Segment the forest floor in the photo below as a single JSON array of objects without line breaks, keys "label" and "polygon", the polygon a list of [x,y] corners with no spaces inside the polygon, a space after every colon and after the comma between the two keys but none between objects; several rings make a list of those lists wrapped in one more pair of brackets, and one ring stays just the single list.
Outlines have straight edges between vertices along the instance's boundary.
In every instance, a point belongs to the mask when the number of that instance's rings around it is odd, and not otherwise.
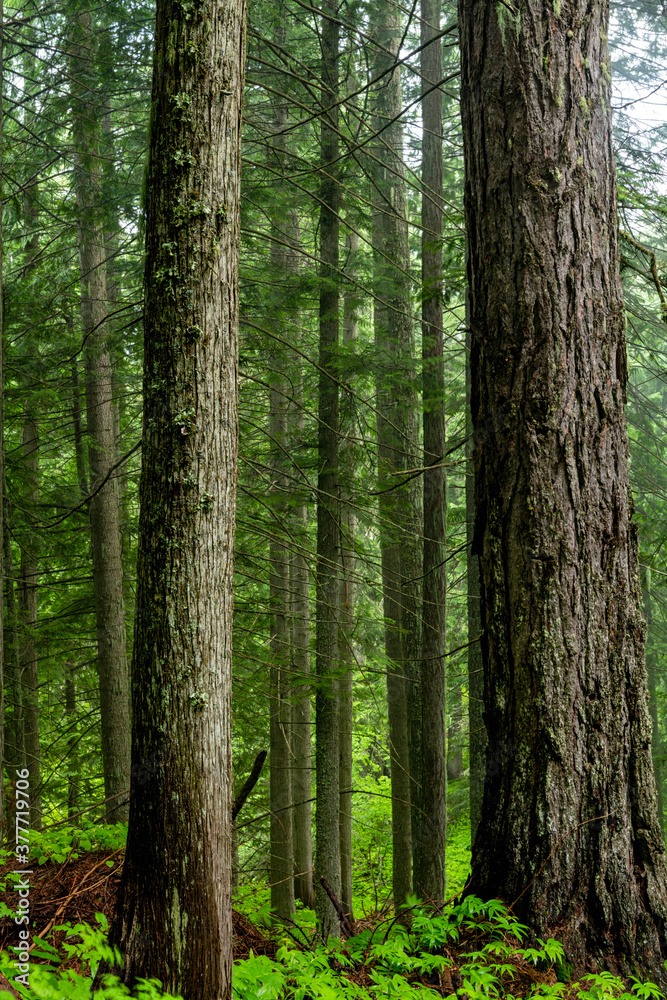
[{"label": "forest floor", "polygon": [[[30,912],[32,939],[47,939],[59,950],[67,936],[68,943],[76,943],[72,930],[52,930],[64,924],[86,923],[95,926],[95,914],[100,913],[111,919],[120,880],[123,850],[81,853],[77,858],[58,863],[53,861],[25,866],[30,871]],[[451,967],[423,977],[413,973],[408,980],[427,985],[443,997],[453,995],[463,984],[460,967],[470,962],[470,952],[480,950],[486,941],[477,933],[463,934],[459,942],[449,942],[442,952],[451,960]],[[278,928],[275,937],[270,929],[260,929],[239,911],[233,910],[234,961],[248,958],[250,953],[274,958],[285,937],[285,927]],[[542,972],[517,954],[506,959],[512,966],[512,996],[518,1000],[529,995],[538,984],[552,984],[557,980],[552,969]],[[8,877],[18,867],[14,862],[0,866],[0,886],[3,902],[12,910],[17,909],[19,897]],[[360,986],[371,985],[372,967],[364,962],[344,970],[332,954],[330,968],[340,968],[340,973]],[[0,917],[0,951],[12,948],[16,943],[17,928],[10,916]],[[75,955],[64,961],[62,967],[85,973],[85,955]],[[356,925],[355,932],[373,927],[374,921],[372,917]],[[378,915],[377,924],[387,926],[386,915]]]},{"label": "forest floor", "polygon": [[[48,938],[58,949],[68,932],[63,930],[50,934],[51,928],[66,924],[87,923],[95,926],[95,915],[102,912],[110,922],[113,914],[123,861],[123,850],[82,853],[78,858],[59,863],[49,861],[25,865],[25,869],[33,872],[30,876],[30,912],[32,940]],[[242,914],[233,910],[234,960],[247,958],[251,949],[254,953],[274,957],[279,945],[255,926]],[[6,877],[18,867],[15,860],[0,867],[0,889],[5,886],[1,894],[2,901],[13,911],[18,907],[19,896]],[[0,951],[9,949],[17,943],[17,928],[11,917],[3,916],[0,920]],[[68,960],[62,967],[81,971],[81,957]]]}]

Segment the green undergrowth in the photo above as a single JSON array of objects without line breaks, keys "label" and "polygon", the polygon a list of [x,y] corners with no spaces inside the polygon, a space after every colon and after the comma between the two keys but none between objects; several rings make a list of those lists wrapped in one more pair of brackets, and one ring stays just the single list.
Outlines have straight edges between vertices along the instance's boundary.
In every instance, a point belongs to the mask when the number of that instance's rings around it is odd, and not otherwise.
[{"label": "green undergrowth", "polygon": [[[30,830],[30,857],[31,863],[43,864],[48,861],[59,863],[78,859],[82,854],[98,851],[115,851],[124,849],[127,836],[127,824],[119,824],[109,825],[84,819],[79,826],[61,825],[41,831]],[[14,859],[15,853],[3,847],[0,851],[0,864]]]},{"label": "green undergrowth", "polygon": [[[0,956],[0,971],[22,997],[28,1000],[91,1000],[91,983],[102,960],[117,964],[121,954],[107,944],[108,923],[103,914],[96,914],[97,928],[85,923],[58,925],[51,932],[66,931],[66,936],[58,951],[49,941],[36,940],[30,954],[27,974],[19,952],[3,952]],[[131,997],[137,1000],[181,1000],[163,992],[158,980],[142,980],[132,992],[115,977],[108,976],[102,989],[95,993],[96,1000],[126,1000]],[[82,957],[86,973],[60,969],[62,962],[74,956]],[[8,991],[0,989],[0,1000],[15,1000]],[[15,977],[22,974],[29,980],[27,986]]]},{"label": "green undergrowth", "polygon": [[[513,999],[521,964],[539,968],[553,982],[538,982],[521,991],[521,997],[542,998],[561,997],[565,1000],[635,1000],[663,996],[655,985],[632,978],[629,986],[619,978],[605,972],[584,976],[578,983],[559,982],[556,975],[567,967],[562,946],[553,939],[526,944],[529,929],[517,921],[500,901],[484,902],[469,896],[462,903],[435,917],[413,905],[410,929],[394,920],[381,923],[342,943],[337,941],[305,950],[286,943],[278,950],[275,960],[251,954],[247,960],[234,963],[234,997],[239,1000],[428,1000],[442,996],[441,986],[454,971],[460,986],[449,996],[480,1000],[499,998]],[[443,952],[456,949],[457,962]],[[438,985],[437,991],[428,984]]]},{"label": "green undergrowth", "polygon": [[[655,985],[631,979],[629,984],[606,972],[586,976],[576,983],[557,981],[557,972],[566,967],[562,946],[553,939],[528,943],[528,929],[514,919],[505,906],[497,901],[484,902],[469,896],[461,903],[434,917],[413,903],[409,928],[394,919],[383,921],[344,942],[331,941],[325,946],[305,937],[301,946],[296,943],[297,934],[285,937],[274,959],[251,954],[248,959],[235,962],[233,989],[234,1000],[431,1000],[447,995],[454,1000],[514,1000],[515,996],[570,1000],[652,1000],[663,996]],[[50,942],[37,942],[30,959],[29,989],[16,980],[16,957],[4,952],[0,960],[0,970],[27,1000],[89,1000],[91,981],[102,959],[116,963],[120,956],[107,945],[107,921],[98,913],[96,928],[82,923],[52,929],[66,932],[59,951]],[[109,976],[97,1000],[173,1000],[155,980],[143,981],[131,992],[116,979]],[[519,981],[526,966],[539,969],[551,981],[532,983],[528,991]],[[75,955],[85,958],[85,974],[61,969],[62,962]],[[442,985],[454,978],[458,986],[448,994],[442,992]],[[9,1000],[10,994],[0,989],[0,1000]]]}]

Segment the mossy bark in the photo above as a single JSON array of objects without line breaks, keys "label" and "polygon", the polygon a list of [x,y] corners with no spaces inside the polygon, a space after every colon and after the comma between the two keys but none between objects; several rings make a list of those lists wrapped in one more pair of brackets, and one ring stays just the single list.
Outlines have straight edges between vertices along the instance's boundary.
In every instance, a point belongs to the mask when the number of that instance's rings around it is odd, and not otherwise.
[{"label": "mossy bark", "polygon": [[628,478],[628,440],[625,416],[627,361],[618,248],[615,171],[611,127],[607,4],[578,1],[560,5],[541,0],[521,0],[513,6],[461,0],[462,114],[466,166],[465,201],[469,246],[472,406],[477,509],[474,548],[480,561],[488,777],[474,849],[470,892],[507,901],[536,934],[558,936],[575,971],[599,966],[627,973],[637,968],[665,986],[667,879],[653,772],[636,529]]},{"label": "mossy bark", "polygon": [[158,0],[147,181],[144,337],[144,417],[134,655],[132,666],[133,739],[129,834],[111,941],[124,953],[121,979],[131,987],[139,977],[158,977],[166,990],[189,1000],[227,1000],[231,995],[232,950],[231,901],[232,828],[231,689],[232,596],[237,454],[238,272],[241,111],[245,54],[245,6],[242,0],[221,5],[205,0],[186,5],[174,0]]}]

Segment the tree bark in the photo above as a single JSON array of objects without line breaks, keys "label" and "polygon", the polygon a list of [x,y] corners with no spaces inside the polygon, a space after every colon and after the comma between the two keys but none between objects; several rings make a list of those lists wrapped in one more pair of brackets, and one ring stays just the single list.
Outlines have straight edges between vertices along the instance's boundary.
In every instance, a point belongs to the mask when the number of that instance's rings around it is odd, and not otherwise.
[{"label": "tree bark", "polygon": [[90,61],[95,58],[91,14],[85,11],[76,18],[71,45],[72,98],[75,122],[75,183],[78,214],[78,236],[81,289],[81,313],[84,342],[85,386],[91,489],[97,491],[89,503],[96,616],[103,763],[107,821],[122,822],[128,819],[127,797],[130,765],[130,731],[121,543],[118,501],[115,478],[104,480],[116,457],[112,389],[112,371],[105,318],[107,310],[104,234],[100,219],[99,109],[96,105],[90,86]]},{"label": "tree bark", "polygon": [[422,698],[421,769],[421,794],[417,795],[417,835],[414,841],[414,888],[424,900],[438,903],[444,901],[446,880],[445,853],[447,822],[447,772],[445,765],[446,670],[445,666],[447,581],[445,560],[447,523],[445,454],[446,448],[443,312],[443,272],[442,241],[444,216],[442,150],[442,91],[432,88],[442,79],[442,64],[440,30],[440,7],[437,0],[421,0],[422,147],[422,327],[423,389],[423,502],[424,510],[421,692]]},{"label": "tree bark", "polygon": [[[373,169],[374,330],[375,334],[377,395],[378,479],[386,653],[388,658],[387,687],[392,798],[393,888],[395,906],[401,906],[412,889],[412,819],[418,826],[418,813],[411,817],[411,795],[420,787],[421,685],[416,670],[421,658],[421,514],[420,479],[409,477],[403,484],[400,470],[413,470],[421,464],[421,450],[418,446],[417,407],[414,366],[414,342],[411,311],[405,180],[402,159],[402,128],[398,118],[402,110],[400,72],[397,67],[382,77],[375,89],[373,128],[377,136],[371,150]],[[371,34],[378,44],[373,61],[373,76],[380,76],[395,62],[402,34],[398,11],[379,0],[371,10]]]},{"label": "tree bark", "polygon": [[128,843],[111,940],[125,953],[121,979],[131,987],[139,977],[159,977],[166,991],[190,1000],[231,998],[232,947],[231,874],[232,844],[231,669],[233,555],[237,459],[238,273],[241,110],[245,54],[245,6],[241,0],[221,5],[202,0],[194,17],[176,0],[158,0],[147,185],[144,338],[144,420],[134,656],[132,667],[133,711],[132,770]]},{"label": "tree bark", "polygon": [[[339,791],[339,729],[336,669],[338,650],[338,575],[339,553],[338,464],[339,401],[337,382],[331,376],[336,367],[339,341],[339,193],[337,180],[339,52],[339,24],[334,18],[325,16],[322,23],[322,102],[324,110],[321,127],[321,150],[323,169],[320,190],[320,237],[321,283],[319,302],[319,392],[316,615],[316,871],[316,914],[323,938],[340,935],[339,921],[331,901],[319,879],[324,876],[336,897],[340,897]],[[334,12],[334,5],[327,0],[327,9]]]},{"label": "tree bark", "polygon": [[542,938],[551,932],[561,940],[575,971],[600,965],[626,974],[637,968],[665,987],[667,879],[653,772],[637,543],[628,478],[628,439],[624,412],[627,366],[617,229],[615,169],[612,142],[606,4],[554,5],[546,0],[521,0],[512,7],[461,0],[462,114],[466,167],[465,202],[469,244],[472,405],[477,511],[473,551],[479,553],[488,776],[474,849],[470,893],[503,899]]}]

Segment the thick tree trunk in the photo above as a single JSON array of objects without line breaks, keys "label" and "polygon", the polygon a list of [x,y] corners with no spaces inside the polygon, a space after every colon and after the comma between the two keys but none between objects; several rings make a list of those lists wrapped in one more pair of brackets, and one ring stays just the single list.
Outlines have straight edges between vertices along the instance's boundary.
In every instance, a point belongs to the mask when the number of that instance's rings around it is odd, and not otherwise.
[{"label": "thick tree trunk", "polygon": [[131,986],[139,976],[160,978],[166,990],[190,1000],[231,998],[232,945],[231,902],[232,822],[231,693],[232,589],[237,455],[238,260],[241,106],[245,44],[245,5],[239,1],[221,5],[205,0],[191,17],[176,0],[158,0],[147,186],[144,339],[144,421],[134,657],[132,668],[133,708],[132,775],[128,840],[112,938],[124,954],[122,980]]},{"label": "thick tree trunk", "polygon": [[[412,818],[419,826],[418,811],[411,818],[411,794],[420,788],[421,708],[421,686],[417,671],[421,657],[421,479],[410,475],[402,485],[400,472],[420,467],[422,454],[418,446],[417,407],[414,366],[414,342],[411,311],[406,195],[402,151],[402,128],[398,118],[402,110],[400,72],[398,68],[382,77],[375,89],[374,129],[378,136],[371,149],[373,168],[374,328],[375,332],[377,396],[378,477],[386,651],[390,664],[387,674],[387,686],[392,796],[393,886],[395,906],[401,906],[412,889]],[[373,61],[373,76],[383,74],[396,60],[402,33],[398,10],[378,0],[371,12],[371,34],[378,44]]]},{"label": "thick tree trunk", "polygon": [[[42,826],[41,769],[38,655],[35,633],[38,617],[39,553],[36,533],[29,529],[22,542],[18,596],[20,631],[20,672],[23,682],[24,747],[27,767],[30,773],[30,819],[32,828],[40,830]],[[37,421],[33,414],[26,408],[24,412],[22,435],[23,466],[26,485],[25,500],[27,508],[36,512],[39,495],[39,433]]]},{"label": "thick tree trunk", "polygon": [[102,746],[107,821],[122,822],[128,818],[127,794],[129,785],[130,732],[121,548],[118,498],[114,477],[105,480],[116,456],[112,394],[112,372],[105,319],[107,311],[104,235],[100,220],[99,112],[91,96],[89,83],[93,38],[90,13],[83,13],[77,19],[71,44],[72,96],[75,119],[75,183],[78,215],[78,235],[81,288],[81,313],[84,344],[86,409],[92,490],[97,490],[89,505],[96,615]]},{"label": "thick tree trunk", "polygon": [[472,893],[504,899],[541,938],[553,931],[576,970],[597,965],[628,972],[636,967],[665,986],[667,879],[653,773],[636,530],[628,479],[628,441],[624,409],[627,367],[617,233],[615,172],[611,133],[607,6],[578,1],[561,7],[545,0],[521,0],[514,6],[461,0],[462,94],[472,342],[471,358],[477,512],[474,548],[480,559],[488,775],[473,854]]},{"label": "thick tree trunk", "polygon": [[425,901],[442,902],[445,894],[445,851],[447,824],[447,772],[445,766],[446,652],[446,475],[444,465],[446,431],[444,399],[443,273],[442,248],[443,221],[442,114],[442,91],[431,88],[442,79],[440,27],[440,8],[438,0],[421,0],[421,25],[422,125],[422,346],[423,368],[423,501],[424,507],[422,645],[421,679],[422,697],[421,793],[418,797],[417,835],[413,844],[415,889]]},{"label": "thick tree trunk", "polygon": [[[309,574],[306,552],[308,548],[307,507],[304,496],[300,495],[294,501],[292,517],[292,536],[297,547],[292,551],[290,565],[291,625],[291,648],[293,683],[292,716],[292,765],[293,825],[295,877],[295,896],[311,909],[315,909],[315,892],[313,884],[312,806],[310,801],[312,794],[311,722],[310,643]],[[291,439],[293,451],[298,454],[302,448],[303,430],[303,411],[299,405],[302,397],[302,373],[298,364],[294,390],[296,403],[291,410]]]},{"label": "thick tree trunk", "polygon": [[[355,512],[351,502],[355,470],[355,450],[356,422],[354,418],[354,406],[344,406],[348,400],[343,400],[341,422],[342,433],[340,451],[341,483],[341,568],[339,604],[339,658],[340,662],[339,709],[339,767],[340,801],[339,825],[341,868],[341,902],[344,911],[353,921],[352,880],[352,810],[353,806],[352,785],[353,753],[352,733],[353,725],[353,688],[355,660],[354,641],[355,559],[354,543],[356,526]],[[358,297],[356,285],[346,288],[343,310],[343,343],[347,353],[355,350],[358,328]],[[357,272],[356,263],[359,247],[358,233],[350,232],[347,238],[348,265],[347,272],[354,280]]]},{"label": "thick tree trunk", "polygon": [[[327,171],[322,173],[320,223],[321,287],[319,302],[319,390],[316,621],[316,851],[315,866],[317,922],[324,938],[341,934],[338,917],[319,879],[324,876],[336,896],[340,896],[339,796],[339,732],[337,680],[336,676],[338,645],[338,575],[339,551],[338,460],[339,397],[337,382],[328,374],[336,368],[339,339],[339,192],[336,177],[338,111],[336,103],[339,79],[339,26],[335,19],[324,16],[322,24],[322,102],[325,109],[321,127],[321,154]],[[327,1],[327,8],[333,12],[333,4]]]}]

